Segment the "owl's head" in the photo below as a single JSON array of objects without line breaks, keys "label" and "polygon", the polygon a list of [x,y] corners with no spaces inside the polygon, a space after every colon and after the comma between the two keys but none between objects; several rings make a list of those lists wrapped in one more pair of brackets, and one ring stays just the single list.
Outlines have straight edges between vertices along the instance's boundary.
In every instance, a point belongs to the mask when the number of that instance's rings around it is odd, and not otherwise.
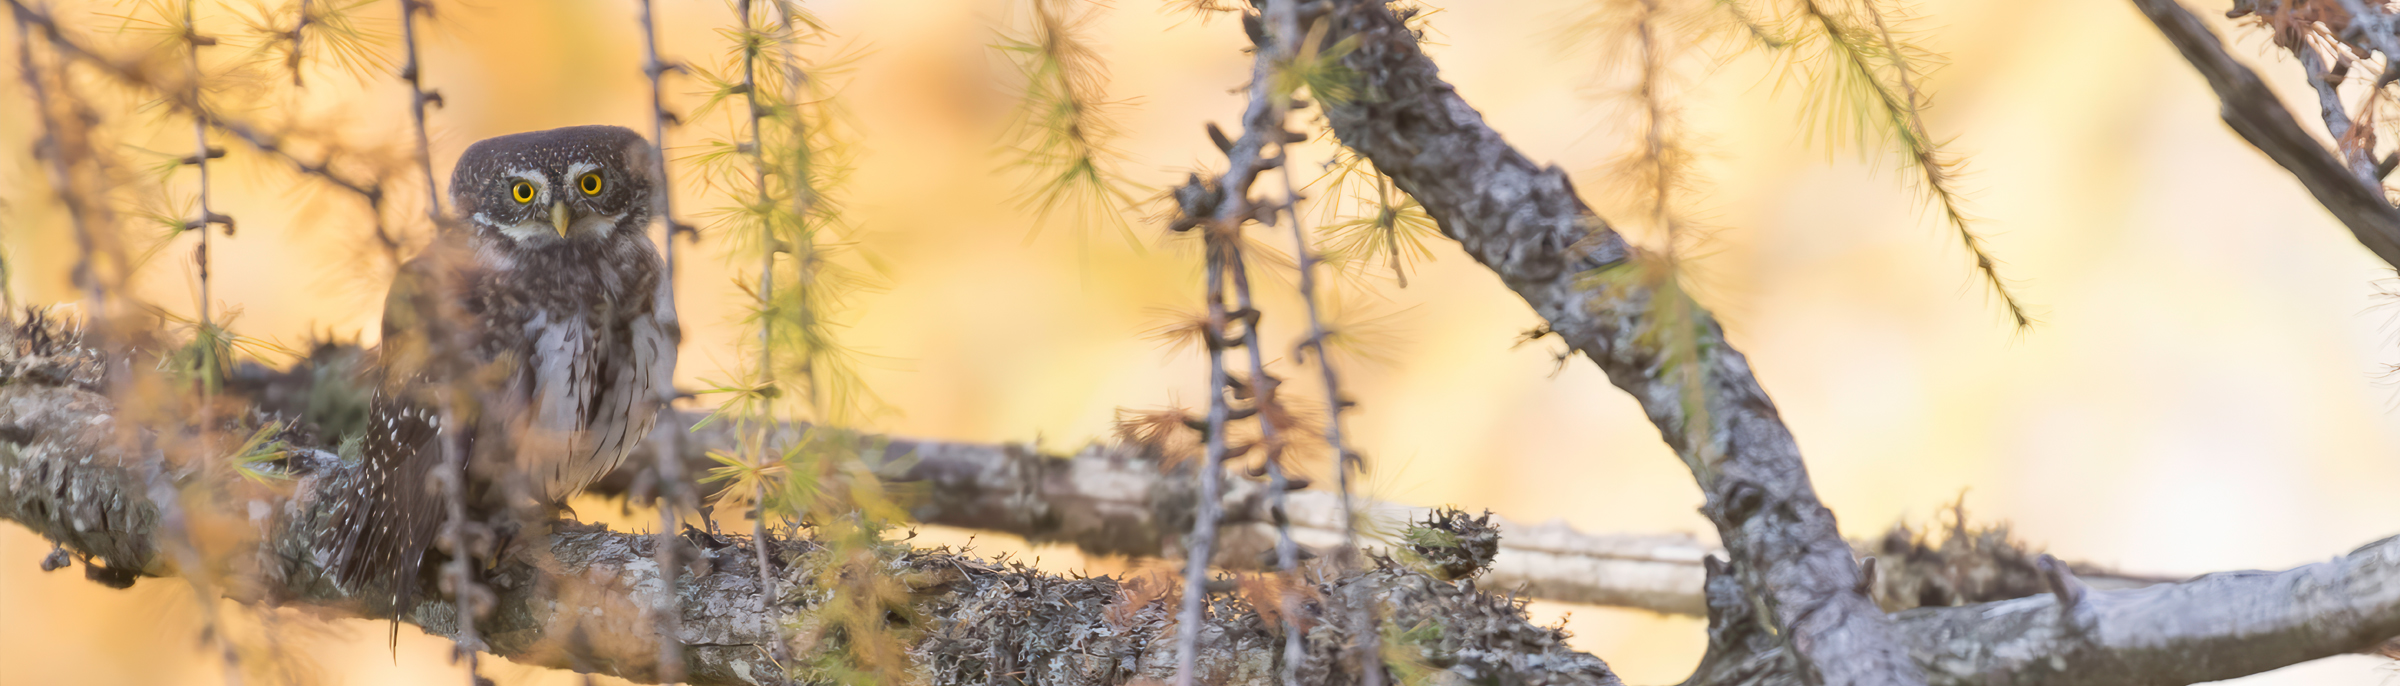
[{"label": "owl's head", "polygon": [[561,128],[493,137],[475,143],[462,154],[451,178],[451,197],[457,212],[474,231],[522,247],[604,241],[642,234],[651,215],[654,169],[653,147],[639,134],[623,127],[594,125]]}]

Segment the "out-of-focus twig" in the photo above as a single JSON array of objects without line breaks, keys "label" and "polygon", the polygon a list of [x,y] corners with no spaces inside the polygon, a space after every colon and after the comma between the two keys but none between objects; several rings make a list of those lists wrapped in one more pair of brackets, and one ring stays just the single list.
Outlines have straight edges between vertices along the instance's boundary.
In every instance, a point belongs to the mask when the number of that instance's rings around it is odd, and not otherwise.
[{"label": "out-of-focus twig", "polygon": [[196,88],[166,80],[151,73],[139,63],[109,58],[66,33],[52,16],[19,0],[7,0],[23,32],[29,26],[41,28],[46,42],[62,55],[93,67],[121,83],[156,93],[173,109],[194,116],[208,126],[235,137],[255,149],[282,160],[300,172],[360,197],[366,203],[373,221],[372,233],[387,258],[396,263],[402,243],[392,232],[383,215],[384,192],[381,179],[357,179],[334,168],[337,160],[329,153],[313,161],[294,153],[288,140],[253,124],[212,109],[196,97]]},{"label": "out-of-focus twig", "polygon": [[[679,610],[674,604],[678,568],[675,543],[679,510],[691,496],[680,462],[672,458],[673,446],[682,442],[680,433],[654,431],[651,442],[668,444],[650,464],[656,470],[653,485],[660,518],[653,555],[667,590],[652,609],[658,629],[658,661],[662,682],[674,682],[683,679],[684,669]],[[674,118],[663,102],[663,77],[672,68],[659,58],[653,0],[641,0],[639,19],[643,34],[644,70],[650,86],[655,154],[651,155],[654,192],[652,200],[666,229],[663,244],[665,271],[660,288],[665,291],[667,305],[659,315],[662,326],[673,328],[679,325],[671,303],[677,277],[676,239],[684,227],[677,221],[672,202],[673,190],[665,158],[667,128]],[[676,391],[669,385],[660,389],[659,408],[670,408]]]},{"label": "out-of-focus twig", "polygon": [[2239,135],[2293,174],[2325,208],[2346,225],[2360,243],[2388,264],[2400,266],[2400,210],[2393,207],[2380,183],[2363,181],[2350,167],[2300,126],[2291,113],[2253,70],[2234,59],[2210,27],[2175,0],[2136,0],[2132,1],[2206,80],[2222,102],[2221,117]]}]

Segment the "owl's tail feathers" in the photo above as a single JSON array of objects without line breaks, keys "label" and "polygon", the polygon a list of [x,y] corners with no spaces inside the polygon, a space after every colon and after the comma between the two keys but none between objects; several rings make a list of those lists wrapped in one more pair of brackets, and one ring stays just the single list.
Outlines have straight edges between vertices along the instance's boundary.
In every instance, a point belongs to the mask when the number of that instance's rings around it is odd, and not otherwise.
[{"label": "owl's tail feathers", "polygon": [[396,646],[398,616],[406,612],[416,588],[419,565],[444,520],[444,502],[431,477],[441,461],[438,420],[430,409],[386,396],[375,399],[356,484],[336,506],[334,524],[322,534],[318,547],[331,553],[326,566],[341,589],[362,596],[375,590],[378,577],[386,583],[394,622],[392,639]]}]

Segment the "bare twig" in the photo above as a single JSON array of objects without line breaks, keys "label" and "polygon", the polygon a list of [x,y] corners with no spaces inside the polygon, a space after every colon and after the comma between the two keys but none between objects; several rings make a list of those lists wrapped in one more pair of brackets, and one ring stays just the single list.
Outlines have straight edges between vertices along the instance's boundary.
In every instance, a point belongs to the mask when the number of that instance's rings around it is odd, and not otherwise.
[{"label": "bare twig", "polygon": [[[1348,405],[1341,392],[1338,373],[1324,346],[1328,333],[1317,300],[1315,273],[1321,259],[1308,240],[1297,210],[1299,198],[1291,176],[1289,143],[1301,137],[1285,130],[1284,124],[1294,100],[1292,93],[1273,90],[1275,71],[1305,68],[1297,62],[1314,56],[1303,55],[1301,22],[1296,0],[1276,0],[1267,4],[1264,11],[1268,34],[1275,41],[1257,52],[1251,109],[1267,108],[1263,118],[1245,120],[1244,141],[1271,139],[1280,162],[1283,199],[1280,211],[1289,219],[1298,259],[1299,287],[1309,330],[1300,347],[1314,354],[1326,399],[1324,439],[1335,459],[1336,491],[1340,502],[1343,544],[1333,555],[1338,569],[1354,568],[1358,549],[1356,514],[1352,500],[1351,475],[1354,467],[1363,467],[1364,458],[1347,447],[1343,427],[1343,414]],[[1363,685],[1380,686],[1384,678],[1378,626],[1372,604],[1348,608]],[[1326,101],[1325,94],[1313,94]]]},{"label": "bare twig", "polygon": [[[667,590],[652,609],[658,628],[658,668],[664,682],[676,682],[685,677],[679,611],[674,602],[677,578],[676,543],[678,509],[689,495],[679,461],[671,458],[673,448],[658,451],[659,457],[651,463],[655,470],[655,502],[659,510],[659,527],[655,534],[655,561]],[[665,273],[660,287],[671,304],[677,270],[675,245],[678,232],[683,228],[675,218],[672,199],[673,189],[665,162],[666,131],[673,118],[663,103],[663,76],[671,68],[659,59],[653,1],[641,0],[639,17],[643,32],[644,70],[650,84],[654,137],[652,141],[657,154],[652,155],[654,186],[653,202],[666,229],[664,237]],[[670,386],[661,388],[660,409],[670,408],[676,391]],[[654,432],[653,442],[680,443],[680,435],[672,432]],[[661,315],[664,326],[677,326],[671,305]]]},{"label": "bare twig", "polygon": [[[192,383],[200,396],[198,439],[203,456],[215,457],[213,410],[214,390],[222,372],[216,341],[220,335],[211,316],[210,226],[221,224],[231,233],[233,220],[212,210],[208,161],[212,155],[207,136],[208,127],[203,116],[193,116],[194,151],[189,160],[198,175],[197,216],[186,223],[182,229],[199,231],[194,259],[198,272],[199,301],[194,335],[200,362]],[[191,537],[175,485],[152,473],[152,495],[161,504],[179,564],[195,570],[206,569]],[[223,658],[226,684],[239,684],[239,657],[218,615],[215,590],[210,586],[205,572],[185,575],[199,602],[208,628],[207,635],[214,637]],[[217,42],[199,33],[194,15],[196,0],[182,2],[183,37],[191,71],[191,102],[203,103],[206,80],[199,54],[200,47]]]},{"label": "bare twig", "polygon": [[56,102],[35,63],[31,27],[38,25],[44,30],[45,42],[56,51],[71,49],[61,44],[59,27],[46,16],[18,0],[9,0],[17,29],[20,73],[32,97],[42,132],[36,143],[35,156],[44,161],[53,192],[58,195],[69,214],[79,252],[79,262],[73,278],[83,290],[89,319],[105,327],[108,319],[104,292],[96,266],[97,254],[104,249],[96,233],[113,221],[105,204],[92,199],[97,188],[85,188],[76,171],[78,160],[96,164],[97,158],[91,155],[88,134],[83,127],[67,130],[67,122],[76,117],[60,118],[56,109],[63,103]]},{"label": "bare twig", "polygon": [[295,22],[288,34],[290,43],[289,52],[286,58],[286,67],[291,76],[292,84],[295,88],[304,86],[302,71],[304,59],[304,43],[305,31],[312,22],[311,7],[311,0],[297,0],[297,6]]},{"label": "bare twig", "polygon": [[1282,672],[1286,686],[1300,686],[1301,658],[1306,655],[1304,630],[1299,622],[1301,599],[1295,590],[1300,573],[1298,546],[1292,537],[1291,524],[1286,507],[1290,484],[1283,465],[1284,457],[1292,451],[1288,438],[1280,436],[1274,418],[1285,413],[1278,407],[1281,380],[1267,373],[1264,367],[1263,342],[1258,333],[1262,316],[1253,301],[1246,263],[1237,243],[1230,266],[1239,310],[1246,315],[1242,341],[1248,355],[1249,369],[1249,388],[1260,430],[1259,447],[1265,450],[1263,461],[1269,478],[1270,518],[1276,532],[1274,549],[1275,570],[1292,578],[1292,583],[1278,588],[1285,638],[1285,656],[1297,656],[1284,662]]},{"label": "bare twig", "polygon": [[227,116],[210,108],[196,97],[197,89],[161,81],[135,63],[116,60],[103,55],[67,35],[51,16],[27,5],[21,0],[7,0],[20,24],[29,24],[42,28],[47,42],[64,56],[93,67],[124,84],[154,92],[163,98],[169,106],[203,121],[210,127],[234,136],[253,148],[289,163],[295,170],[358,196],[367,203],[373,222],[373,235],[388,259],[397,264],[401,241],[389,230],[382,212],[384,195],[380,180],[352,178],[336,170],[330,153],[323,159],[312,161],[293,153],[286,141],[247,122]]},{"label": "bare twig", "polygon": [[1186,560],[1178,623],[1176,686],[1192,686],[1196,683],[1199,640],[1208,594],[1205,588],[1211,551],[1215,542],[1221,510],[1219,501],[1230,411],[1227,396],[1228,376],[1224,360],[1225,336],[1229,318],[1224,299],[1226,262],[1233,258],[1227,252],[1238,249],[1241,218],[1225,219],[1204,227],[1205,293],[1208,321],[1206,348],[1209,360],[1209,405],[1204,457],[1195,470],[1199,485],[1199,499],[1195,512],[1193,528],[1185,544]]},{"label": "bare twig", "polygon": [[[210,225],[224,225],[230,235],[234,225],[232,218],[212,211],[208,159],[222,152],[212,151],[208,143],[208,127],[205,118],[197,115],[193,116],[194,154],[187,160],[196,168],[198,177],[197,216],[184,225],[184,229],[200,231],[195,256],[198,272],[199,288],[198,321],[204,336],[214,325],[210,313]],[[205,78],[199,56],[199,49],[205,45],[213,45],[216,41],[198,33],[193,14],[196,2],[186,1],[183,8],[184,36],[192,74],[191,101],[196,105],[203,102]]]},{"label": "bare twig", "polygon": [[425,116],[427,106],[442,104],[439,92],[424,89],[416,31],[418,14],[423,13],[430,16],[434,10],[427,0],[401,0],[402,15],[401,20],[405,62],[400,71],[401,78],[409,84],[411,95],[411,109],[415,147],[415,158],[425,186],[425,214],[437,227],[445,220],[439,196],[439,183],[432,170],[430,148]]},{"label": "bare twig", "polygon": [[[436,434],[442,461],[434,476],[444,494],[445,521],[437,538],[451,555],[440,576],[454,604],[453,661],[465,661],[468,686],[480,685],[479,656],[486,649],[475,625],[488,591],[475,581],[471,540],[481,540],[470,531],[478,525],[468,521],[465,511],[468,451],[455,388],[434,389],[440,423]],[[414,155],[425,189],[425,216],[438,233],[449,220],[439,199],[440,184],[433,171],[425,108],[441,103],[439,93],[424,88],[421,56],[418,49],[416,30],[419,13],[430,16],[434,9],[424,0],[401,0],[401,20],[405,61],[399,75],[410,87],[410,107],[415,148]]]},{"label": "bare twig", "polygon": [[2336,148],[2336,154],[2346,162],[2350,170],[2362,183],[2380,186],[2380,181],[2375,171],[2376,164],[2372,156],[2371,131],[2355,128],[2339,90],[2341,77],[2326,66],[2324,54],[2302,43],[2291,50],[2298,56],[2310,84],[2318,95],[2321,114]]}]

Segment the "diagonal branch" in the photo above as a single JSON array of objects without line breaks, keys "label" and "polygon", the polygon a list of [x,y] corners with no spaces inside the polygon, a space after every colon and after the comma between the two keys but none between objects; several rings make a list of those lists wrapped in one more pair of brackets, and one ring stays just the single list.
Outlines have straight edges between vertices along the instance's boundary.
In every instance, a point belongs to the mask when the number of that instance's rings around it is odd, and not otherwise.
[{"label": "diagonal branch", "polygon": [[[1816,500],[1795,441],[1741,356],[1703,314],[1696,323],[1697,357],[1674,361],[1651,332],[1662,323],[1648,316],[1651,297],[1668,297],[1630,279],[1621,285],[1604,285],[1596,274],[1636,259],[1634,250],[1579,200],[1562,170],[1537,166],[1508,144],[1443,80],[1403,23],[1379,2],[1350,2],[1334,12],[1330,40],[1359,41],[1342,62],[1360,75],[1360,100],[1327,109],[1336,135],[1417,199],[1445,232],[1516,291],[1560,334],[1641,403],[1668,443],[1690,464],[1707,500],[1703,510],[1717,525],[1745,590],[1764,605],[1766,618],[1804,664],[1804,681],[1834,684],[1916,684],[1924,680],[1891,622],[1860,589],[1862,576],[1829,511]],[[1676,364],[1700,365],[1702,407],[1688,407]]]},{"label": "diagonal branch", "polygon": [[[1007,534],[1038,543],[1074,545],[1088,554],[1180,558],[1199,498],[1189,463],[1173,466],[1143,445],[1095,443],[1068,454],[1044,452],[1031,446],[872,436],[859,443],[884,445],[878,475],[890,484],[913,484],[921,490],[909,514],[920,523]],[[1685,534],[1598,534],[1579,531],[1561,522],[1534,524],[1493,517],[1501,536],[1498,555],[1478,585],[1527,597],[1700,617],[1705,614],[1703,560],[1726,552]],[[1247,571],[1267,567],[1277,543],[1271,482],[1229,478],[1219,500],[1222,516],[1210,563],[1218,569]],[[1284,508],[1295,543],[1320,556],[1342,549],[1346,538],[1338,495],[1326,490],[1289,492]],[[668,420],[686,436],[680,456],[689,472],[716,464],[705,455],[733,451],[741,437],[723,421],[692,429],[705,414],[685,411]],[[1891,541],[1857,542],[1857,555],[1884,558],[1878,597],[1916,598],[1922,591],[1896,582],[1912,576],[1901,567],[1917,557]],[[1389,502],[1356,501],[1360,518],[1383,531],[1426,518],[1433,509]],[[2075,571],[2097,588],[2133,588],[2176,580],[2079,565]],[[625,494],[652,456],[639,452],[590,491],[609,496]],[[1943,557],[1929,573],[1973,574],[1985,579],[2020,577],[2024,572],[2009,565],[1976,562],[1968,572],[1957,560]],[[1966,589],[1948,589],[1964,603],[2015,597],[2033,592],[1976,594]],[[797,424],[779,431],[797,434],[811,429]],[[1368,541],[1369,550],[1389,545]]]},{"label": "diagonal branch", "polygon": [[2221,116],[2240,136],[2292,173],[2322,205],[2350,229],[2358,241],[2388,264],[2400,266],[2400,210],[2391,205],[2380,183],[2365,180],[2306,131],[2253,70],[2234,59],[2210,28],[2176,0],[2132,0],[2204,78],[2222,101]]}]

